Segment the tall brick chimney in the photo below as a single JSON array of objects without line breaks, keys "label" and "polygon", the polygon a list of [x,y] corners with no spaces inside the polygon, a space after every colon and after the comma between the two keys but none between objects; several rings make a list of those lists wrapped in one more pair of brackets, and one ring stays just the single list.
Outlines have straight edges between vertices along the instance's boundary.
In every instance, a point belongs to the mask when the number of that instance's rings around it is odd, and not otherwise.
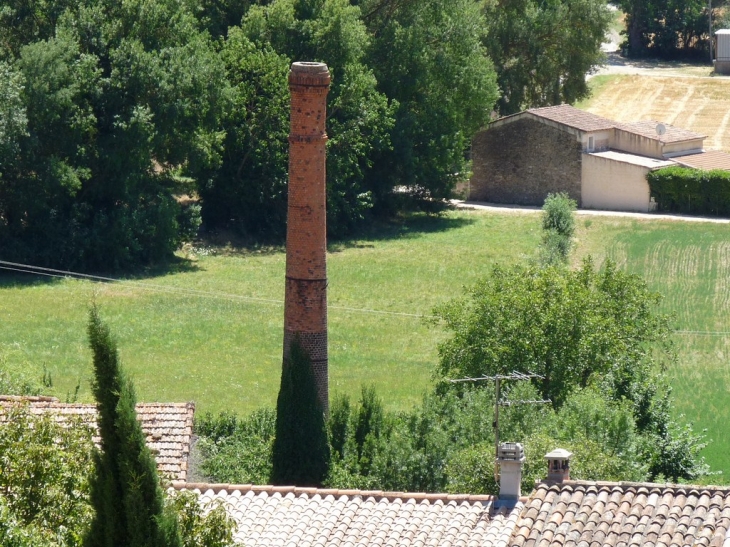
[{"label": "tall brick chimney", "polygon": [[288,204],[284,344],[284,359],[288,358],[292,342],[297,338],[310,357],[316,379],[319,397],[324,409],[328,412],[327,284],[326,267],[326,223],[325,148],[327,137],[325,128],[326,102],[331,76],[325,63],[294,62],[290,68],[289,83],[291,99]]}]

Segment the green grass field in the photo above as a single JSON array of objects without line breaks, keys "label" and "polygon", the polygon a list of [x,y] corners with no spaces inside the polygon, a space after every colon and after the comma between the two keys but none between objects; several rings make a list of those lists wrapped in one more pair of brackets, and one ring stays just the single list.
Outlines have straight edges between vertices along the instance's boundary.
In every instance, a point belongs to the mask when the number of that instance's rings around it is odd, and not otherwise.
[{"label": "green grass field", "polygon": [[[80,400],[89,401],[90,353],[87,347],[85,328],[88,306],[94,299],[117,338],[122,358],[135,380],[140,401],[196,401],[198,412],[228,410],[244,413],[262,405],[274,406],[279,380],[283,319],[284,252],[280,249],[261,251],[199,252],[173,272],[110,284],[9,275],[0,276],[0,351],[8,362],[26,363],[40,375],[44,365],[53,378],[52,392],[63,399],[80,382]],[[419,217],[375,233],[373,237],[332,246],[328,257],[330,390],[357,396],[362,383],[373,383],[392,409],[410,408],[428,388],[437,357],[436,346],[443,333],[422,320],[436,304],[459,295],[463,286],[471,284],[495,262],[517,262],[533,256],[540,237],[539,218],[535,213],[457,212],[439,219]],[[714,469],[726,469],[730,480],[730,439],[724,426],[730,419],[730,407],[726,404],[730,371],[730,245],[727,225],[580,216],[575,261],[590,253],[600,261],[609,256],[627,270],[644,275],[653,287],[666,295],[663,310],[676,314],[679,366],[670,372],[679,409],[700,428],[706,428],[714,442],[705,452]]]}]

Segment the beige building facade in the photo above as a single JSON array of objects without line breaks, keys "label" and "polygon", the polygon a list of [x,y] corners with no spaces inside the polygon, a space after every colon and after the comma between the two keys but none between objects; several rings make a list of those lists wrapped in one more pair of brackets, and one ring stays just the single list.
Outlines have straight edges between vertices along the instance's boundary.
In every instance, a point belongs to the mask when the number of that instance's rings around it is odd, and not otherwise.
[{"label": "beige building facade", "polygon": [[704,135],[652,121],[620,123],[565,105],[532,109],[499,119],[475,136],[472,145],[473,174],[470,183],[468,200],[541,206],[548,193],[567,192],[583,208],[624,211],[649,212],[653,207],[646,176],[652,170],[673,165],[707,165],[711,155],[713,168],[730,169],[730,154],[716,151],[706,152],[703,148]]},{"label": "beige building facade", "polygon": [[634,155],[610,150],[603,152],[584,154],[582,159],[581,204],[582,208],[638,212],[647,212],[652,210],[649,186],[646,177],[651,170],[672,165],[672,161],[664,161],[651,158],[641,158]]}]

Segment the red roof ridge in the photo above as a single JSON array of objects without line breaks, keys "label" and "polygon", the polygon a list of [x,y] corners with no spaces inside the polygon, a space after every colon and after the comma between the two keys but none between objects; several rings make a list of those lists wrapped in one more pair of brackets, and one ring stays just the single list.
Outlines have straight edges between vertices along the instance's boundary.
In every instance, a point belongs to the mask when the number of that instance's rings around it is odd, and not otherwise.
[{"label": "red roof ridge", "polygon": [[579,480],[573,480],[563,481],[562,483],[544,480],[536,482],[536,489],[541,486],[549,488],[556,486],[586,487],[609,488],[618,488],[627,489],[631,488],[662,489],[667,489],[691,491],[714,491],[730,493],[730,486],[704,485],[699,485],[675,483],[659,483],[645,482],[623,481],[599,481]]},{"label": "red roof ridge", "polygon": [[[58,398],[51,396],[34,396],[24,395],[20,396],[12,395],[0,395],[0,404],[5,403],[48,403],[53,406],[62,407],[91,407],[96,408],[97,403],[93,402],[89,403],[73,402],[75,403],[61,402]],[[136,405],[145,408],[157,406],[171,407],[178,408],[195,409],[195,401],[189,401],[187,402],[137,402]]]},{"label": "red roof ridge", "polygon": [[[224,490],[229,493],[238,491],[242,494],[251,492],[255,494],[267,493],[272,495],[278,493],[283,496],[288,494],[313,496],[318,495],[322,497],[330,496],[339,497],[345,496],[350,497],[374,498],[378,500],[386,499],[390,502],[397,499],[435,502],[439,501],[446,502],[454,501],[459,502],[485,503],[498,501],[498,496],[486,495],[410,492],[393,492],[378,490],[335,489],[308,487],[261,485],[245,484],[205,483],[193,483],[174,481],[170,484],[177,490],[198,490],[202,493],[212,491],[216,494]],[[524,502],[527,498],[518,500]]]},{"label": "red roof ridge", "polygon": [[50,396],[36,396],[24,395],[20,396],[14,395],[0,395],[0,402],[44,402],[59,403],[60,401],[58,398]]}]

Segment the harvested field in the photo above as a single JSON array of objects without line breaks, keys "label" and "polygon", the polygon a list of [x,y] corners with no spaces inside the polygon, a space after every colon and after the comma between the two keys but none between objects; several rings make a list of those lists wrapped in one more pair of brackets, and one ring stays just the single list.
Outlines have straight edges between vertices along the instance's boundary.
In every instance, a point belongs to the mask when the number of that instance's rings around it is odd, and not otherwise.
[{"label": "harvested field", "polygon": [[594,77],[591,81],[595,94],[588,100],[578,105],[581,109],[621,122],[652,120],[669,124],[706,135],[705,148],[730,152],[730,78],[708,77],[655,76],[645,74],[611,74]]}]

